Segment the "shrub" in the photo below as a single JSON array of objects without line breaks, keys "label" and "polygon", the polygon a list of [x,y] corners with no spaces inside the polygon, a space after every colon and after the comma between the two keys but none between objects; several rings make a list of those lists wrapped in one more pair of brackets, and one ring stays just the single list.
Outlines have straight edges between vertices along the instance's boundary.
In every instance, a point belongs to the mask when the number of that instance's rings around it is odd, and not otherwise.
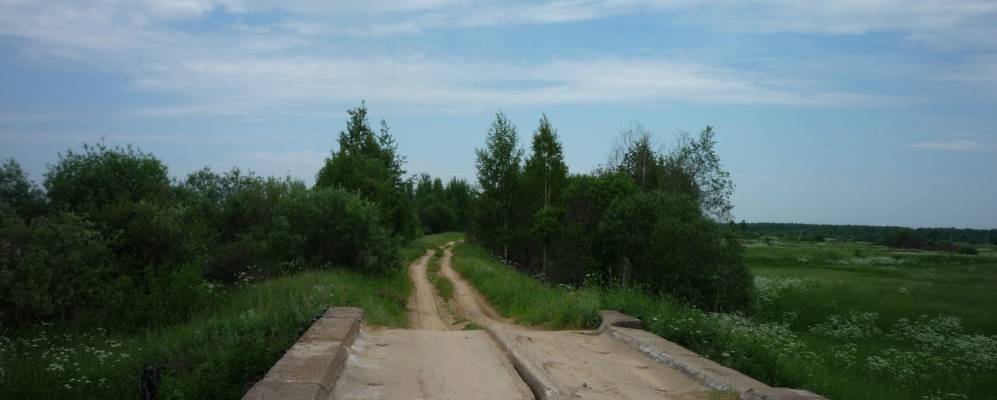
[{"label": "shrub", "polygon": [[638,284],[654,292],[663,292],[688,301],[701,308],[715,311],[744,309],[749,305],[752,276],[741,260],[741,247],[732,227],[724,235],[715,223],[703,216],[698,203],[690,196],[681,193],[649,192],[621,198],[614,202],[603,218],[598,231],[603,262],[607,265],[611,280],[625,285]]},{"label": "shrub", "polygon": [[93,312],[103,308],[100,300],[109,280],[113,277],[111,270],[111,255],[107,239],[98,231],[94,225],[71,213],[57,213],[53,216],[36,218],[28,224],[8,210],[0,212],[0,320],[18,322],[32,322],[71,318],[86,312]]},{"label": "shrub", "polygon": [[434,203],[426,205],[420,208],[418,212],[420,220],[427,234],[432,234],[450,231],[456,228],[456,219],[454,211],[450,208],[435,201]]},{"label": "shrub", "polygon": [[108,205],[124,202],[135,203],[145,200],[160,200],[170,196],[170,185],[166,166],[159,160],[150,154],[142,152],[130,146],[109,148],[102,143],[93,146],[84,145],[82,154],[70,150],[64,155],[60,155],[59,161],[46,171],[44,184],[49,200],[59,207],[89,214],[97,223],[108,223],[103,213]]},{"label": "shrub", "polygon": [[978,255],[978,249],[975,247],[971,245],[964,245],[959,247],[958,251],[960,254],[969,255]]},{"label": "shrub", "polygon": [[400,263],[397,251],[397,245],[391,236],[390,232],[381,225],[377,206],[355,195],[339,189],[327,188],[308,191],[298,191],[291,197],[287,206],[288,217],[294,233],[303,237],[303,254],[308,260],[317,265],[331,264],[354,266],[364,271],[379,272],[397,268]]},{"label": "shrub", "polygon": [[12,158],[0,165],[0,207],[6,207],[22,218],[29,219],[44,212],[45,204],[42,192],[29,180],[20,165]]}]

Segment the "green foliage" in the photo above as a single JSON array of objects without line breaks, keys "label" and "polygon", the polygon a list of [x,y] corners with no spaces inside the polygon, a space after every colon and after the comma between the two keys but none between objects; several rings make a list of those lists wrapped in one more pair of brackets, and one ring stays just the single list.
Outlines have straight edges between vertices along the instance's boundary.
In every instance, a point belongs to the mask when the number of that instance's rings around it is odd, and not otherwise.
[{"label": "green foliage", "polygon": [[93,146],[84,144],[82,152],[69,151],[60,157],[56,165],[51,165],[45,175],[44,185],[49,199],[53,205],[59,208],[72,210],[86,214],[97,223],[106,225],[112,229],[120,229],[123,222],[117,207],[122,204],[132,204],[144,201],[157,201],[168,198],[170,194],[170,183],[166,166],[151,154],[145,153],[131,146],[110,148],[101,143]]},{"label": "green foliage", "polygon": [[391,237],[390,232],[379,223],[377,206],[357,196],[339,189],[326,188],[309,191],[301,191],[293,197],[288,207],[288,219],[293,233],[303,238],[302,254],[314,265],[350,265],[363,271],[382,272],[397,268],[399,262],[396,241]]},{"label": "green foliage", "polygon": [[454,178],[445,185],[439,178],[433,179],[430,175],[423,173],[413,178],[414,184],[413,202],[425,233],[432,234],[449,231],[465,229],[469,226],[472,204],[475,194],[472,187],[464,181]]},{"label": "green foliage", "polygon": [[902,245],[907,241],[907,247],[912,247],[918,245],[925,249],[939,249],[943,247],[954,251],[959,247],[939,246],[948,243],[987,244],[997,244],[997,229],[921,228],[914,229],[890,226],[842,225],[827,225],[784,223],[756,223],[745,223],[745,234],[749,237],[768,236],[775,237],[785,240],[800,240],[820,235],[833,241],[860,241],[887,245],[894,244]]},{"label": "green foliage", "polygon": [[746,309],[750,300],[751,276],[741,261],[741,249],[734,232],[723,238],[716,225],[701,214],[697,202],[686,194],[677,193],[651,192],[621,198],[613,202],[602,219],[597,233],[604,265],[608,266],[609,281],[622,283],[626,286],[643,286],[655,292],[667,293],[676,298],[681,298],[701,308],[712,311]]},{"label": "green foliage", "polygon": [[417,235],[418,221],[406,191],[406,185],[402,178],[404,158],[397,154],[397,146],[385,122],[382,120],[379,132],[375,132],[369,125],[366,106],[362,104],[358,108],[350,110],[346,130],[339,134],[339,150],[333,153],[318,173],[315,188],[336,187],[355,193],[378,205],[382,218],[382,222],[393,234],[409,240]]},{"label": "green foliage", "polygon": [[477,203],[478,216],[472,230],[475,240],[512,263],[539,273],[555,282],[574,284],[597,283],[641,287],[651,292],[669,294],[707,310],[746,310],[750,301],[751,276],[741,261],[741,249],[736,229],[724,229],[718,222],[729,221],[733,184],[714,149],[716,141],[712,127],[705,128],[696,140],[685,135],[670,153],[659,152],[650,133],[637,124],[623,132],[607,168],[591,176],[568,176],[558,136],[545,115],[533,137],[531,154],[520,172],[516,132],[504,115],[499,113],[486,138],[486,148],[477,150],[478,177],[482,192]]},{"label": "green foliage", "polygon": [[619,198],[636,194],[638,190],[633,181],[625,176],[617,174],[608,174],[599,176],[578,175],[569,177],[567,188],[562,196],[561,206],[563,210],[561,226],[563,230],[554,246],[555,264],[548,268],[548,273],[552,279],[558,282],[582,283],[585,276],[602,272],[602,265],[598,257],[598,252],[596,232],[606,210]]},{"label": "green foliage", "polygon": [[34,321],[70,318],[86,313],[96,313],[107,308],[106,290],[115,276],[112,272],[112,256],[108,241],[94,225],[71,213],[60,212],[53,215],[36,218],[29,223],[25,222],[11,212],[0,210],[0,322]]},{"label": "green foliage", "polygon": [[514,224],[521,173],[522,150],[518,148],[517,130],[503,113],[498,113],[488,132],[485,149],[476,149],[476,164],[481,191],[477,205],[477,213],[472,229],[476,238],[494,249],[499,249],[505,258],[509,258],[509,247],[516,235]]},{"label": "green foliage", "polygon": [[[239,399],[253,382],[261,378],[301,334],[329,306],[356,306],[365,309],[365,322],[374,325],[403,328],[407,322],[406,300],[410,289],[405,271],[399,268],[387,275],[370,275],[344,269],[332,269],[302,273],[228,290],[212,285],[202,289],[212,293],[211,301],[191,311],[184,323],[159,328],[139,334],[124,335],[101,329],[80,331],[68,326],[41,326],[12,335],[0,333],[0,398],[15,399],[57,398],[62,399],[126,399],[139,397],[138,381],[145,366],[157,367],[162,372],[161,399]],[[183,278],[173,278],[175,286],[183,286]]]},{"label": "green foliage", "polygon": [[533,138],[530,156],[526,159],[523,169],[523,201],[528,203],[528,209],[531,214],[550,206],[558,204],[560,197],[566,186],[568,169],[564,162],[562,148],[557,134],[545,114],[541,119]]},{"label": "green foliage", "polygon": [[44,193],[28,179],[20,164],[13,159],[7,159],[0,167],[0,209],[7,208],[23,219],[30,219],[35,216],[43,214],[45,209]]},{"label": "green foliage", "polygon": [[969,245],[964,245],[959,247],[959,251],[958,249],[959,254],[970,255],[975,255],[979,254],[979,252],[977,248],[973,246]]},{"label": "green foliage", "polygon": [[732,221],[731,213],[733,206],[731,199],[735,187],[728,172],[724,169],[715,150],[716,140],[712,126],[706,126],[697,138],[690,137],[687,133],[682,135],[678,143],[668,155],[664,157],[665,174],[666,180],[664,188],[672,187],[685,188],[677,191],[690,192],[706,213],[718,221],[727,222]]}]

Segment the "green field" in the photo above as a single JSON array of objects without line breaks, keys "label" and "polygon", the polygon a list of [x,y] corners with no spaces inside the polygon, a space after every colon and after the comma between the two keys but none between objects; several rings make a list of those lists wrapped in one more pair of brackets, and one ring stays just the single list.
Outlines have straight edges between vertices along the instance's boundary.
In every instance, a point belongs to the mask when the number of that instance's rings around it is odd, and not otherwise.
[{"label": "green field", "polygon": [[[839,366],[829,370],[825,379],[844,385],[865,375],[908,396],[919,392],[928,398],[986,398],[996,396],[997,330],[997,255],[993,247],[980,248],[979,256],[928,251],[910,252],[862,243],[775,242],[770,244],[748,243],[745,259],[756,277],[756,321],[788,326],[828,364]],[[851,391],[843,388],[840,393],[847,394]]]},{"label": "green field", "polygon": [[980,399],[997,397],[997,338],[994,334],[994,301],[997,294],[997,259],[993,248],[985,248],[976,256],[928,253],[896,253],[888,249],[865,244],[774,243],[770,246],[749,244],[745,259],[756,275],[756,299],[753,312],[748,316],[704,313],[664,297],[651,296],[628,288],[604,287],[575,288],[547,285],[500,262],[475,245],[459,245],[455,252],[455,267],[487,297],[503,315],[527,324],[558,328],[594,327],[598,308],[616,309],[643,319],[649,330],[772,385],[809,389],[834,399]]}]

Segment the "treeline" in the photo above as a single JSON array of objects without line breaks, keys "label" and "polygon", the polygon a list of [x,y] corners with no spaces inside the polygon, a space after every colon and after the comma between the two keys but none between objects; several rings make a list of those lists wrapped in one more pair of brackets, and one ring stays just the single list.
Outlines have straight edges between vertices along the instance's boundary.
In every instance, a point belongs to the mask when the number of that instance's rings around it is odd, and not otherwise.
[{"label": "treeline", "polygon": [[714,131],[709,126],[696,137],[685,135],[668,152],[657,148],[652,135],[636,124],[622,134],[606,167],[589,174],[570,174],[564,160],[562,145],[550,121],[544,116],[533,134],[529,154],[519,147],[517,128],[500,112],[488,130],[485,147],[475,152],[480,192],[471,224],[472,238],[504,259],[559,283],[637,286],[653,293],[668,294],[710,311],[745,309],[750,300],[752,277],[742,261],[742,246],[730,220],[732,183],[714,150]]},{"label": "treeline", "polygon": [[860,241],[881,244],[899,248],[936,249],[954,249],[959,244],[997,244],[997,229],[923,228],[912,228],[889,226],[837,225],[782,223],[753,223],[741,222],[739,228],[744,236],[752,238],[761,238],[768,237],[786,240],[809,241],[835,240],[840,241]]},{"label": "treeline", "polygon": [[[339,148],[327,159],[311,189],[298,179],[255,176],[235,169],[221,174],[206,168],[179,179],[170,179],[166,165],[156,157],[132,147],[108,147],[102,143],[63,153],[44,175],[43,190],[30,182],[16,160],[7,160],[0,169],[0,324],[11,326],[41,322],[74,320],[130,330],[183,320],[228,286],[311,268],[340,266],[378,274],[399,267],[398,244],[429,230],[453,229],[468,225],[467,206],[474,193],[466,182],[452,181],[446,186],[404,179],[404,162],[384,121],[376,132],[369,124],[365,106],[350,110],[346,129],[338,135]],[[421,222],[418,215],[434,216]]]}]

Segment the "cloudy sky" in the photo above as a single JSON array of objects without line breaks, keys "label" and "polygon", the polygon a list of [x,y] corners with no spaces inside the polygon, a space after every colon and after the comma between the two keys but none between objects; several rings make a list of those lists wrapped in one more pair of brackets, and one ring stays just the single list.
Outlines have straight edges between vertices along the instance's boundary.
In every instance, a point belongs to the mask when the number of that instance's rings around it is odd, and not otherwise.
[{"label": "cloudy sky", "polygon": [[603,162],[619,130],[638,120],[667,146],[679,131],[695,132],[710,124],[718,131],[720,155],[736,181],[735,214],[737,220],[997,228],[997,1],[809,0],[560,0],[556,1],[372,0],[0,0],[0,158],[16,157],[37,181],[61,151],[103,139],[110,144],[134,144],[162,158],[176,177],[207,165],[219,171],[237,166],[265,175],[290,175],[311,181],[344,124],[345,110],[365,99],[375,119],[387,119],[413,172],[474,178],[473,147],[480,146],[495,111],[504,110],[518,126],[524,142],[545,112],[561,133],[571,171],[585,173]]}]

